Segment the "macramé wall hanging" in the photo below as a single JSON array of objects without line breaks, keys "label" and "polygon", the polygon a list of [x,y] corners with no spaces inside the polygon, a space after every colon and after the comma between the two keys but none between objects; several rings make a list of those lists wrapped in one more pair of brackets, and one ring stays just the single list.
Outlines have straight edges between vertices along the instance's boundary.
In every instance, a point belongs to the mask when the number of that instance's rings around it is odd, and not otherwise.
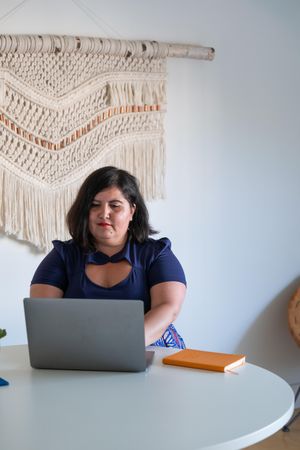
[{"label": "macram\u00e9 wall hanging", "polygon": [[165,161],[163,123],[166,101],[166,58],[173,56],[212,60],[214,55],[213,49],[205,47],[162,43],[151,41],[133,41],[69,36],[1,35],[0,43],[0,230],[33,244],[41,250],[50,249],[52,239],[68,239],[68,232],[65,225],[65,215],[75,196],[79,186],[89,173],[102,166],[113,165],[130,171],[140,179],[142,191],[147,199],[161,198],[163,194]]}]

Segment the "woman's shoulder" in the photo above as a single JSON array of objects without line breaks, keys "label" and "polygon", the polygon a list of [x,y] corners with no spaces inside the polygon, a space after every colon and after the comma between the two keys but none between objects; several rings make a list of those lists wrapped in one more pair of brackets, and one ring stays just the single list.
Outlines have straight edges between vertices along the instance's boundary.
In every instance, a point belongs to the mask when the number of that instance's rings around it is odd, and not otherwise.
[{"label": "woman's shoulder", "polygon": [[159,283],[170,281],[177,281],[186,284],[186,281],[183,269],[179,261],[172,251],[170,239],[164,237],[159,239],[149,239],[142,244],[144,249],[143,256],[140,260],[142,264],[146,269],[149,285],[152,286]]},{"label": "woman's shoulder", "polygon": [[53,240],[52,243],[54,248],[62,258],[63,260],[67,259],[71,257],[78,257],[81,253],[82,255],[82,251],[78,245],[77,245],[73,239],[68,240],[64,241],[58,240]]},{"label": "woman's shoulder", "polygon": [[72,239],[63,241],[61,240],[56,239],[52,241],[53,247],[58,250],[63,248],[64,249],[69,250],[78,247],[74,240]]},{"label": "woman's shoulder", "polygon": [[139,255],[142,260],[147,260],[151,262],[162,254],[169,253],[171,250],[171,242],[168,238],[164,237],[163,238],[157,239],[149,238],[142,243],[134,242],[133,245],[136,251],[137,255]]},{"label": "woman's shoulder", "polygon": [[139,243],[135,241],[135,244],[141,247],[142,248],[160,248],[171,247],[171,242],[169,238],[165,237],[164,237],[157,239],[149,238],[147,239],[143,242]]}]

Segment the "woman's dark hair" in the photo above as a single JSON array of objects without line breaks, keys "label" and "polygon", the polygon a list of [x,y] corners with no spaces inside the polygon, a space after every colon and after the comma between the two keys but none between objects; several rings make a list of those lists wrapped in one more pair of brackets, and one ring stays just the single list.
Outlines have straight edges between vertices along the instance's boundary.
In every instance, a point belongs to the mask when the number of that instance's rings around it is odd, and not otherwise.
[{"label": "woman's dark hair", "polygon": [[67,215],[66,219],[70,234],[76,243],[86,250],[95,250],[95,244],[94,239],[89,230],[89,213],[93,200],[98,193],[110,187],[117,187],[122,193],[131,206],[135,205],[136,207],[132,220],[129,227],[129,233],[132,238],[141,243],[148,239],[149,235],[157,233],[149,224],[149,214],[143,198],[140,192],[137,179],[127,171],[111,166],[107,166],[99,169],[90,174],[82,184],[76,198]]}]

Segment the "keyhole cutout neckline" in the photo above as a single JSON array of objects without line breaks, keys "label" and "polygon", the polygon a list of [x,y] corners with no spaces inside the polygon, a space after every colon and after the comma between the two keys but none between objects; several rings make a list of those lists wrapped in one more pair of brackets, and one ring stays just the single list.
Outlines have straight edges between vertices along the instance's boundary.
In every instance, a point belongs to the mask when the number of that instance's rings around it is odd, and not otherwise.
[{"label": "keyhole cutout neckline", "polygon": [[127,260],[123,259],[123,260],[116,262],[108,262],[104,264],[86,264],[85,271],[87,278],[95,284],[101,287],[106,288],[111,288],[119,284],[127,279],[130,274],[132,270],[132,266]]},{"label": "keyhole cutout neckline", "polygon": [[91,252],[86,255],[85,266],[85,273],[88,279],[93,283],[104,288],[110,288],[115,286],[126,280],[132,271],[132,265],[130,255],[130,239],[128,239],[124,247],[119,251],[111,256],[108,255],[99,251]]}]

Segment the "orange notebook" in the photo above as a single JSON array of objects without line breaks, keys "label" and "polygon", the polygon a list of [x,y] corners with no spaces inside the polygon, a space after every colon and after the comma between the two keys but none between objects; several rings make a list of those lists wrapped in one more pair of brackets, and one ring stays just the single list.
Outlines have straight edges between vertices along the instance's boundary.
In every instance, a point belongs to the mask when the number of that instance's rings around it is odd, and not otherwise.
[{"label": "orange notebook", "polygon": [[237,354],[230,354],[196,350],[189,349],[185,349],[169,356],[163,358],[163,363],[165,364],[188,367],[208,370],[224,372],[231,369],[236,367],[245,363],[245,355]]}]

